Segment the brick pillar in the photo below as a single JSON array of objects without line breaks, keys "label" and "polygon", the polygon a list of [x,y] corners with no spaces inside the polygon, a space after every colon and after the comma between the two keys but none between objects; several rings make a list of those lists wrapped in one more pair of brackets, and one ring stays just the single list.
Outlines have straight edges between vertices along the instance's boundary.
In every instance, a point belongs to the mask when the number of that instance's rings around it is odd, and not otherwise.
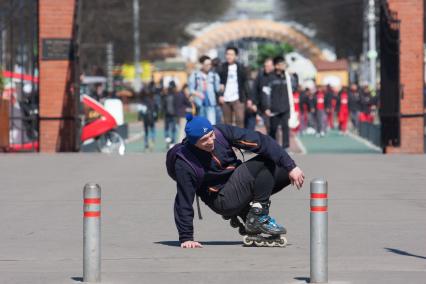
[{"label": "brick pillar", "polygon": [[[419,114],[424,113],[423,102],[424,70],[423,61],[424,56],[423,41],[424,43],[423,34],[424,29],[423,14],[423,10],[424,0],[388,0],[389,8],[393,11],[397,12],[397,17],[400,21],[400,37],[401,41],[400,48],[400,79],[402,86],[403,96],[400,101],[401,117],[401,147],[387,147],[386,153],[424,153],[424,116]],[[404,117],[404,115],[412,115],[412,117]]]},{"label": "brick pillar", "polygon": [[71,93],[71,89],[73,77],[72,70],[72,63],[70,53],[71,40],[73,36],[75,5],[75,0],[39,0],[39,54],[40,82],[39,89],[40,99],[39,104],[40,126],[40,152],[47,152],[72,151],[75,149],[75,126],[73,118],[75,109],[73,96]]}]

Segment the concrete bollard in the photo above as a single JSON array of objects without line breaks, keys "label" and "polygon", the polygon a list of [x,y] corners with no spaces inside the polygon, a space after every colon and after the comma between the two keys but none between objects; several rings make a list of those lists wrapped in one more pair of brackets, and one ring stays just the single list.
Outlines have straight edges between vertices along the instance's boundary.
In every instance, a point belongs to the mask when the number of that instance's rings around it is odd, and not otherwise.
[{"label": "concrete bollard", "polygon": [[84,188],[84,207],[83,242],[83,282],[100,282],[101,278],[100,274],[101,268],[101,217],[101,189],[99,185],[92,183],[87,183]]},{"label": "concrete bollard", "polygon": [[311,197],[310,204],[310,279],[310,283],[328,283],[328,182],[322,179],[313,179],[310,184]]}]

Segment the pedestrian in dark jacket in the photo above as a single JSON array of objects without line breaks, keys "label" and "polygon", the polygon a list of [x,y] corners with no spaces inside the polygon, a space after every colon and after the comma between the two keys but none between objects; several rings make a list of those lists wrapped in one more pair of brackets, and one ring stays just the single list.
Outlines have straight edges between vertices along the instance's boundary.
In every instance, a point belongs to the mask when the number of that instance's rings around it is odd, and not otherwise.
[{"label": "pedestrian in dark jacket", "polygon": [[317,137],[321,137],[325,135],[326,125],[326,118],[327,120],[326,111],[325,100],[325,96],[324,87],[320,86],[315,94],[313,103],[314,103],[315,108],[315,112],[316,126]]},{"label": "pedestrian in dark jacket", "polygon": [[176,143],[176,130],[177,117],[176,102],[176,98],[178,94],[177,87],[174,81],[171,81],[168,88],[166,93],[163,98],[163,108],[165,120],[165,127],[164,129],[165,141],[167,145],[172,145]]},{"label": "pedestrian in dark jacket", "polygon": [[374,103],[372,95],[368,85],[365,85],[362,90],[361,94],[360,95],[360,107],[359,122],[365,122],[372,123],[374,119],[374,118],[371,113],[371,110]]},{"label": "pedestrian in dark jacket", "polygon": [[327,119],[327,125],[330,129],[334,129],[335,125],[335,119],[336,107],[338,96],[337,87],[332,87],[331,85],[327,85],[325,95],[325,103]]},{"label": "pedestrian in dark jacket", "polygon": [[275,139],[277,130],[280,125],[282,130],[282,148],[288,148],[290,141],[288,121],[290,114],[290,110],[289,97],[286,77],[285,74],[285,62],[283,56],[279,56],[274,59],[274,64],[275,70],[269,83],[267,88],[264,88],[262,95],[262,105],[264,108],[264,113],[270,119],[269,135]]},{"label": "pedestrian in dark jacket", "polygon": [[154,147],[156,139],[156,121],[157,123],[159,109],[154,99],[154,93],[142,91],[142,99],[143,111],[140,112],[140,116],[143,121],[144,127],[144,137],[145,149],[148,150],[148,149],[152,151]]},{"label": "pedestrian in dark jacket", "polygon": [[175,100],[175,104],[176,114],[177,124],[179,129],[178,133],[179,133],[177,142],[181,142],[184,138],[185,134],[184,130],[186,121],[185,118],[187,113],[192,111],[192,105],[189,99],[190,96],[188,86],[186,83],[182,88],[182,90],[176,95]]},{"label": "pedestrian in dark jacket", "polygon": [[[250,98],[252,106],[246,113],[245,122],[246,120],[245,127],[254,131],[256,122],[256,116],[257,112],[264,108],[261,105],[263,88],[268,87],[270,82],[274,75],[274,64],[272,58],[267,58],[264,62],[264,69],[260,70],[254,82]],[[269,119],[265,116],[263,117],[265,124],[266,128],[269,129]]]},{"label": "pedestrian in dark jacket", "polygon": [[[174,213],[176,226],[179,233],[179,239],[183,248],[193,248],[202,247],[199,242],[194,241],[193,219],[194,215],[193,202],[196,195],[200,197],[202,201],[216,213],[225,216],[234,216],[238,215],[243,218],[247,232],[258,229],[267,234],[274,232],[281,234],[285,231],[284,227],[278,224],[269,216],[270,196],[292,183],[299,189],[304,183],[304,174],[287,153],[271,138],[258,132],[223,124],[213,127],[208,120],[202,117],[188,117],[188,121],[185,129],[186,135],[185,149],[193,154],[205,170],[203,179],[200,183],[191,165],[182,158],[177,157],[174,167],[176,173],[177,191],[174,206]],[[236,156],[231,147],[255,152],[258,156],[243,163]],[[220,134],[227,144],[219,143],[216,134],[220,130]]]},{"label": "pedestrian in dark jacket", "polygon": [[350,115],[350,117],[353,128],[357,130],[359,125],[359,121],[360,101],[360,97],[358,89],[358,86],[355,84],[351,84],[348,96],[348,104]]}]

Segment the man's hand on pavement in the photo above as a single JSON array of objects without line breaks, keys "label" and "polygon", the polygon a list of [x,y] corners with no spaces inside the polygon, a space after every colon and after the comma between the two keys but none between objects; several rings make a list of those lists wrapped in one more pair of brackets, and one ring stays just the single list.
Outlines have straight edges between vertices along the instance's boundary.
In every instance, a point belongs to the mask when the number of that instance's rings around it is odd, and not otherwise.
[{"label": "man's hand on pavement", "polygon": [[194,241],[187,241],[181,244],[181,248],[200,248],[204,247],[198,242]]},{"label": "man's hand on pavement", "polygon": [[297,187],[297,189],[300,189],[303,185],[305,176],[301,169],[299,167],[295,167],[291,172],[290,170],[289,176],[291,183]]}]

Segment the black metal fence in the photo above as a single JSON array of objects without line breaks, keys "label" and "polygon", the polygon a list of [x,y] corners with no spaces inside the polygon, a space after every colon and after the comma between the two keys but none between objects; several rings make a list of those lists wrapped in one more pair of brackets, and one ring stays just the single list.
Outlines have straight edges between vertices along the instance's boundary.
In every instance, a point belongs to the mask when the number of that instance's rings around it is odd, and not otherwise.
[{"label": "black metal fence", "polygon": [[17,150],[36,151],[38,147],[39,130],[38,123],[38,104],[39,100],[38,87],[38,0],[8,0],[6,1],[0,1],[0,65],[4,83],[4,90],[0,95],[0,99],[8,101],[9,109],[9,144],[8,149]]},{"label": "black metal fence", "polygon": [[403,91],[400,82],[400,23],[396,16],[396,12],[390,11],[386,0],[382,0],[380,7],[380,20],[379,24],[380,44],[380,63],[381,91],[380,106],[379,110],[381,125],[381,144],[384,149],[387,146],[400,146],[400,96]]}]

